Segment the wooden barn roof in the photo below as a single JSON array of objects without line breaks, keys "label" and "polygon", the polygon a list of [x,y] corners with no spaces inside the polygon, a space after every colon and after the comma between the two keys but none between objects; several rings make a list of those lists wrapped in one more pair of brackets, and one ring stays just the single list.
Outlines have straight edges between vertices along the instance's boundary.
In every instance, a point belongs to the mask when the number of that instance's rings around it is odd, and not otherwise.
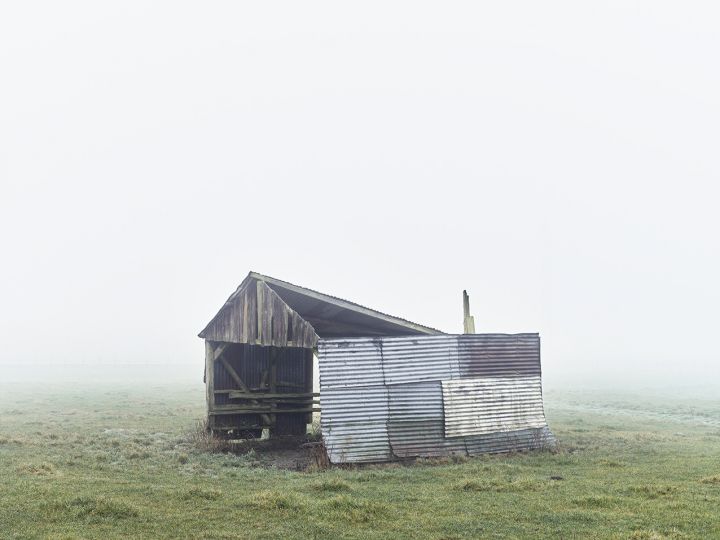
[{"label": "wooden barn roof", "polygon": [[377,311],[355,303],[290,283],[282,280],[254,272],[250,272],[237,289],[228,299],[222,308],[199,335],[200,338],[212,339],[215,323],[222,317],[224,312],[240,299],[243,292],[254,282],[262,282],[275,292],[285,304],[313,327],[318,337],[359,337],[443,334],[439,330]]}]

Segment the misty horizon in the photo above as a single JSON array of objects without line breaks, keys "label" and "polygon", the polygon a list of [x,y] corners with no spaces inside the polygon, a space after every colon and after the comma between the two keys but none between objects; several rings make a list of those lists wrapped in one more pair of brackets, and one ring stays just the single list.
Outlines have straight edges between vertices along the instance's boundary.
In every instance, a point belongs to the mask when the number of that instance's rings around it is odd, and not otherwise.
[{"label": "misty horizon", "polygon": [[600,8],[573,4],[454,7],[387,5],[382,11],[321,6],[209,6],[124,4],[113,8],[80,2],[76,10],[51,3],[39,11],[24,3],[5,7],[0,23],[0,65],[5,79],[0,91],[0,223],[3,263],[0,273],[0,380],[61,377],[72,366],[94,367],[96,378],[122,379],[124,366],[174,366],[174,376],[201,381],[204,352],[199,333],[251,269],[450,333],[462,333],[462,289],[469,291],[477,332],[540,332],[546,384],[717,385],[720,369],[713,341],[719,300],[718,211],[720,83],[715,57],[720,41],[707,8],[685,5],[681,17],[670,3],[635,4],[613,3]]}]

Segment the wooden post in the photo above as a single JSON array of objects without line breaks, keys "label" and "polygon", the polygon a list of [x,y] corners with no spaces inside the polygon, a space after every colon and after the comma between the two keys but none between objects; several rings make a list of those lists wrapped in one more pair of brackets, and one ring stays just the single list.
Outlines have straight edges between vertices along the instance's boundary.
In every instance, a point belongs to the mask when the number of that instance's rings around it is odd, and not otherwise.
[{"label": "wooden post", "polygon": [[214,396],[214,362],[215,358],[213,346],[210,342],[206,340],[205,345],[206,354],[205,365],[206,398],[208,417],[208,427],[212,428],[213,420],[211,414],[214,408],[215,399]]},{"label": "wooden post", "polygon": [[[306,349],[305,354],[306,354],[305,375],[305,392],[314,395],[313,391],[314,379],[314,354],[312,349]],[[313,420],[312,412],[307,414],[305,420],[306,424],[312,424]],[[318,392],[316,396],[320,396]]]},{"label": "wooden post", "polygon": [[[270,388],[269,386],[270,393],[276,393],[277,389],[277,358],[279,351],[276,347],[271,347],[269,352],[270,356]],[[274,414],[270,416],[273,424],[277,424],[277,416]],[[275,405],[271,405],[272,410],[277,408]]]},{"label": "wooden post", "polygon": [[463,304],[464,318],[463,322],[464,326],[464,334],[475,334],[475,330],[474,317],[470,315],[469,296],[466,290],[463,290]]},{"label": "wooden post", "polygon": [[256,289],[257,299],[256,301],[257,323],[256,344],[263,344],[263,322],[264,318],[263,316],[265,309],[263,293],[264,291],[263,286],[263,282],[257,280],[256,285]]}]

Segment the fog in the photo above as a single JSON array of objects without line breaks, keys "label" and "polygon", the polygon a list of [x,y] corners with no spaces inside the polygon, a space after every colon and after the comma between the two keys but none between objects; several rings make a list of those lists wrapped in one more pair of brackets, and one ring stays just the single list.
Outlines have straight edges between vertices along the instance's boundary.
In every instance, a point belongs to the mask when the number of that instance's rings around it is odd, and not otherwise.
[{"label": "fog", "polygon": [[618,384],[671,385],[718,384],[720,371],[714,340],[720,302],[719,196],[720,96],[718,8],[713,2],[606,2],[601,4],[554,2],[453,3],[387,2],[340,3],[6,2],[0,9],[0,376],[1,380],[160,378],[201,380],[204,348],[197,335],[251,269],[450,332],[462,332],[461,290],[468,289],[478,332],[541,332],[544,379],[548,385]]}]

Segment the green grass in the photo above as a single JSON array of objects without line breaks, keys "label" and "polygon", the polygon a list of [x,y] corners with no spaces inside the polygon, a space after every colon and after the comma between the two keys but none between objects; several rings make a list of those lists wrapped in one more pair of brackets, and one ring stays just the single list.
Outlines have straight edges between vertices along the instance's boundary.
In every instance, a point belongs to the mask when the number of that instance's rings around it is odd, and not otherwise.
[{"label": "green grass", "polygon": [[202,386],[163,386],[140,388],[0,387],[0,538],[438,538],[720,538],[720,406],[718,401],[586,392],[546,392],[548,419],[561,444],[558,451],[465,459],[421,460],[413,464],[388,464],[305,473],[264,467],[260,451],[244,455],[213,453],[189,436],[204,413]]}]

